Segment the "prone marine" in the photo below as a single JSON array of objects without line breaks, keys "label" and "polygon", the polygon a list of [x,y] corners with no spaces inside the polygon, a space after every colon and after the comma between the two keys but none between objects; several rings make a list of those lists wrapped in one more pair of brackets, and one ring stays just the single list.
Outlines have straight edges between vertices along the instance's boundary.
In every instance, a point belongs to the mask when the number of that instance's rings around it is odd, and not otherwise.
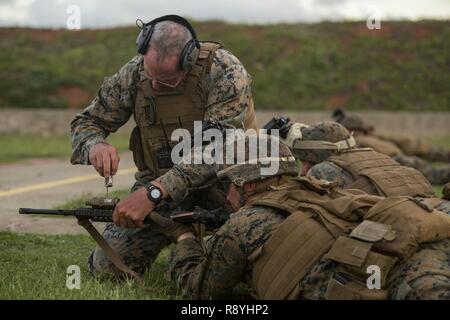
[{"label": "prone marine", "polygon": [[[255,297],[261,299],[450,299],[450,263],[448,259],[450,247],[450,216],[432,208],[422,205],[420,200],[410,196],[384,196],[372,195],[356,189],[342,189],[335,183],[310,177],[298,177],[296,163],[289,149],[280,142],[279,157],[271,157],[271,163],[277,162],[279,170],[270,175],[261,176],[262,160],[238,162],[232,165],[195,165],[210,173],[206,177],[218,178],[228,189],[228,200],[237,211],[231,215],[229,220],[203,244],[192,231],[153,212],[150,217],[160,224],[177,244],[170,257],[168,278],[175,281],[185,296],[197,299],[223,298],[229,296],[236,285],[242,281],[246,282],[253,290]],[[195,186],[187,176],[192,165],[176,165],[173,169],[155,181],[162,190],[164,197],[176,202],[181,200]],[[379,282],[369,287],[367,269],[374,266],[379,272]],[[196,183],[206,183],[200,179]]]}]

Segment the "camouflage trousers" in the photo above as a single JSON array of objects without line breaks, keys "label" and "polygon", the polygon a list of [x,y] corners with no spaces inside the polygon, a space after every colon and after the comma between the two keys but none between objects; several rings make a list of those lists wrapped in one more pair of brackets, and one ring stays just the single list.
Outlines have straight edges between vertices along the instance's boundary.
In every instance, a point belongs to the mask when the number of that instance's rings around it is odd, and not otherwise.
[{"label": "camouflage trousers", "polygon": [[[443,241],[421,245],[418,251],[407,260],[398,264],[391,272],[388,279],[387,291],[389,300],[432,300],[443,299],[450,300],[450,238]],[[302,292],[301,298],[317,300],[325,299],[328,283],[336,269],[336,263],[323,257],[312,269],[300,283],[301,292]]]},{"label": "camouflage trousers", "polygon": [[[149,268],[156,259],[161,250],[169,245],[172,241],[162,231],[157,225],[151,224],[142,229],[124,229],[112,223],[108,223],[102,235],[108,243],[118,254],[126,265],[137,273],[142,274]],[[88,259],[88,266],[91,273],[97,275],[117,277],[121,277],[121,272],[114,266],[105,252],[97,245]]]},{"label": "camouflage trousers", "polygon": [[434,208],[442,212],[446,213],[450,215],[450,201],[445,201],[443,202]]},{"label": "camouflage trousers", "polygon": [[393,159],[400,163],[402,165],[406,166],[411,167],[421,172],[427,179],[431,184],[444,184],[450,181],[450,166],[435,167],[426,161],[416,156],[408,156],[401,154],[393,157]]},{"label": "camouflage trousers", "polygon": [[[142,274],[149,268],[156,259],[162,249],[170,245],[172,241],[157,224],[152,223],[141,229],[130,229],[122,228],[112,223],[107,223],[104,231],[103,236],[108,243],[118,254],[127,266],[137,273]],[[191,209],[196,205],[200,206],[206,209],[212,209],[225,206],[226,197],[218,184],[209,187],[207,191],[203,190],[195,192],[184,201],[181,206],[187,210]],[[97,245],[91,254],[88,259],[88,268],[93,275],[120,277],[121,273],[112,263],[105,252]],[[150,181],[142,179],[137,181],[130,191],[134,191]]]}]

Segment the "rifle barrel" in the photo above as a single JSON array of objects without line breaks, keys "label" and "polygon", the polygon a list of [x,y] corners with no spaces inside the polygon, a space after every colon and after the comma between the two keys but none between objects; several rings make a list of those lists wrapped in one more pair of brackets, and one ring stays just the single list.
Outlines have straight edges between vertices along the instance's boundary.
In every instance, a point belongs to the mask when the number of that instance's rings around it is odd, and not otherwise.
[{"label": "rifle barrel", "polygon": [[74,215],[75,211],[75,210],[54,209],[43,209],[25,208],[20,208],[19,211],[20,214],[38,214],[57,215]]},{"label": "rifle barrel", "polygon": [[[20,208],[19,211],[20,214],[40,214],[47,215],[68,216],[72,216],[80,218],[85,218],[95,222],[112,222],[112,215],[114,210],[110,209],[99,209],[89,208],[67,209],[46,209],[24,208]],[[144,224],[148,224],[152,222],[149,216],[146,216],[143,222]]]}]

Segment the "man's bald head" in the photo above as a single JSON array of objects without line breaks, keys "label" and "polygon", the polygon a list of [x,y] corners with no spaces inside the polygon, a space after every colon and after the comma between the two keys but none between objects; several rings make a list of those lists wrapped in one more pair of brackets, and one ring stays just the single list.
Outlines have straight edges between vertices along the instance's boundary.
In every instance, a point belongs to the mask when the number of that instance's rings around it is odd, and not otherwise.
[{"label": "man's bald head", "polygon": [[161,80],[169,80],[176,79],[182,76],[182,72],[178,67],[181,54],[184,47],[193,37],[189,30],[184,26],[178,23],[171,21],[163,21],[156,24],[151,38],[149,44],[149,49],[144,56],[145,69],[151,77]]},{"label": "man's bald head", "polygon": [[171,21],[164,21],[158,23],[154,26],[154,30],[151,38],[149,44],[149,53],[153,53],[158,61],[158,62],[162,62],[166,59],[171,57],[175,57],[179,58],[181,54],[182,50],[188,41],[192,39],[192,36],[189,30],[184,26],[178,23]]}]

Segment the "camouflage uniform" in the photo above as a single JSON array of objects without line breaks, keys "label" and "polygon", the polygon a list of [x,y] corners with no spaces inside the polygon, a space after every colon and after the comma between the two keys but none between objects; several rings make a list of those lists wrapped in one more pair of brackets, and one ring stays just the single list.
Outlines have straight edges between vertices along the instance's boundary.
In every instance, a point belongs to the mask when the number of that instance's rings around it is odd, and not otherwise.
[{"label": "camouflage uniform", "polygon": [[[241,282],[245,282],[251,286],[251,277],[252,267],[251,256],[259,248],[264,245],[286,217],[286,212],[279,209],[251,204],[253,200],[250,196],[248,203],[231,215],[229,220],[203,244],[197,239],[189,238],[179,241],[170,256],[166,277],[176,282],[182,295],[195,299],[226,298],[231,296],[233,288]],[[411,258],[394,268],[390,277],[388,290],[390,299],[450,299],[449,291],[450,263],[448,256],[450,252],[450,239],[421,246]],[[328,283],[336,268],[335,263],[323,257],[308,271],[299,284],[302,299],[324,299]],[[180,201],[186,196],[188,188],[192,187],[191,180],[201,184],[202,176],[212,176],[214,171],[222,170],[220,166],[204,168],[203,174],[191,170],[192,180],[186,175],[188,166],[181,168],[177,166],[177,170],[172,170],[158,179],[174,200]],[[231,174],[235,177],[226,176],[232,181],[238,177],[240,184],[254,180],[251,167],[240,166]],[[222,171],[216,174],[223,179]],[[265,198],[263,193],[261,199]]]},{"label": "camouflage uniform", "polygon": [[[355,177],[348,171],[337,164],[328,160],[330,156],[339,152],[336,151],[323,149],[311,150],[298,148],[296,150],[294,145],[294,154],[299,160],[309,162],[314,165],[307,171],[307,176],[312,176],[318,179],[337,182],[339,187],[345,189],[351,187],[355,181]],[[314,140],[318,141],[323,140],[331,142],[335,142],[349,138],[350,135],[343,126],[335,122],[321,122],[302,130],[303,140]],[[444,201],[435,208],[439,210],[450,214],[450,201]],[[413,194],[404,194],[408,196]]]},{"label": "camouflage uniform", "polygon": [[405,155],[411,156],[415,156],[423,158],[430,161],[446,162],[446,163],[450,162],[450,151],[442,147],[438,146],[430,145],[422,139],[416,137],[382,134],[378,133],[374,135],[379,139],[393,143],[400,148]]},{"label": "camouflage uniform", "polygon": [[[90,164],[88,157],[90,148],[97,143],[105,142],[108,135],[116,131],[127,122],[133,113],[136,96],[136,87],[139,80],[139,69],[143,61],[142,56],[135,56],[114,75],[105,79],[95,98],[87,108],[75,117],[71,124],[73,150],[72,148],[71,164]],[[207,108],[204,120],[218,120],[230,126],[240,127],[244,116],[251,100],[251,77],[237,58],[224,49],[218,49],[214,57],[211,71],[206,78],[201,80],[207,90]]]},{"label": "camouflage uniform", "polygon": [[444,184],[450,181],[450,166],[435,167],[423,159],[434,161],[439,161],[448,163],[450,160],[450,150],[446,150],[441,147],[426,144],[422,139],[410,137],[400,137],[391,135],[373,134],[374,128],[363,121],[363,119],[355,115],[347,116],[343,114],[340,117],[336,117],[338,122],[345,126],[348,130],[353,131],[358,146],[363,147],[370,147],[377,151],[393,157],[394,160],[405,166],[411,167],[419,171],[433,184]]},{"label": "camouflage uniform", "polygon": [[[329,161],[325,161],[320,163],[313,166],[308,172],[307,176],[312,176],[318,179],[322,179],[330,181],[337,181],[339,186],[340,187],[345,189],[355,181],[355,180],[351,174],[342,168],[335,164]],[[444,201],[436,207],[436,209],[446,213],[450,214],[450,201]]]},{"label": "camouflage uniform", "polygon": [[[89,151],[92,146],[98,143],[103,143],[109,134],[116,131],[127,122],[133,113],[136,100],[137,87],[140,76],[139,71],[143,62],[143,56],[135,56],[114,75],[105,79],[95,98],[86,109],[75,117],[71,124],[73,146],[71,160],[71,164],[89,164]],[[252,102],[251,89],[251,77],[237,58],[224,49],[217,49],[215,53],[210,73],[200,80],[207,93],[207,105],[204,120],[217,120],[227,127],[241,126],[247,109]],[[119,254],[127,265],[139,272],[143,272],[154,260],[162,248],[166,247],[171,241],[155,226],[151,225],[143,229],[123,229],[111,223],[106,226],[103,236],[108,242]],[[98,246],[89,259],[89,264],[91,271],[102,271],[115,273],[116,269],[111,263],[104,252]],[[140,187],[148,184],[154,177],[144,176],[136,174],[137,183],[130,189],[134,191]],[[199,192],[182,204],[188,207],[196,203],[204,201],[206,197],[205,193]]]},{"label": "camouflage uniform", "polygon": [[[232,289],[239,283],[244,281],[251,286],[251,277],[252,265],[249,261],[250,255],[258,248],[265,243],[274,231],[285,218],[284,212],[279,210],[260,206],[246,206],[237,212],[232,214],[229,219],[206,243],[205,250],[197,239],[186,239],[178,242],[170,257],[170,262],[167,277],[176,282],[182,294],[190,298],[198,299],[223,298],[230,297]],[[450,299],[450,239],[443,241],[422,245],[412,257],[395,268],[390,276],[388,289],[389,299]],[[322,257],[301,280],[299,284],[302,299],[324,299],[328,283],[336,268],[335,263]]]}]

